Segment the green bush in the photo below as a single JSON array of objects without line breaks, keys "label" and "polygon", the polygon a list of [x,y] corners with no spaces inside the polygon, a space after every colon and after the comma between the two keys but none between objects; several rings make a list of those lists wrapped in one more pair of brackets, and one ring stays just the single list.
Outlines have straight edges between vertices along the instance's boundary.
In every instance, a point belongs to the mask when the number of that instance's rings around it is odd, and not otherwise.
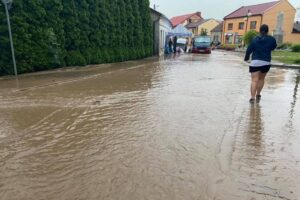
[{"label": "green bush", "polygon": [[232,51],[236,49],[236,45],[234,44],[222,44],[220,48],[221,49],[225,50]]},{"label": "green bush", "polygon": [[279,45],[278,44],[277,49],[278,49],[285,50],[283,49],[288,49],[292,47],[292,43],[283,43]]},{"label": "green bush", "polygon": [[292,52],[300,52],[300,44],[294,44],[291,49],[292,49]]},{"label": "green bush", "polygon": [[244,36],[243,39],[245,44],[248,45],[252,42],[252,41],[259,33],[258,32],[254,30],[252,30],[248,31]]},{"label": "green bush", "polygon": [[207,30],[207,29],[202,28],[201,31],[200,35],[203,36],[207,36],[208,35]]},{"label": "green bush", "polygon": [[300,64],[300,59],[298,59],[293,62],[296,64]]}]

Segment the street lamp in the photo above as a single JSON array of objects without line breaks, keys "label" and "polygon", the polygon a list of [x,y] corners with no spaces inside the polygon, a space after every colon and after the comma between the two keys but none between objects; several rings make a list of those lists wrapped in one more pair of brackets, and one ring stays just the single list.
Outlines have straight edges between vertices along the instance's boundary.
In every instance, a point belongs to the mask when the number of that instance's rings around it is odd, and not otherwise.
[{"label": "street lamp", "polygon": [[248,10],[246,18],[246,25],[245,34],[247,31],[249,18],[250,17],[252,16],[252,13],[249,11],[251,10]]},{"label": "street lamp", "polygon": [[[249,9],[247,12],[247,15],[245,19],[246,23],[245,31],[245,35],[246,35],[248,27],[249,16],[250,18],[252,15],[252,14]],[[245,41],[243,46],[245,47]]]},{"label": "street lamp", "polygon": [[13,0],[1,0],[5,7],[5,10],[7,19],[8,29],[10,41],[12,57],[13,61],[14,69],[15,76],[17,77],[18,74],[16,64],[14,48],[12,36],[10,21],[9,13],[8,11],[11,7]]}]

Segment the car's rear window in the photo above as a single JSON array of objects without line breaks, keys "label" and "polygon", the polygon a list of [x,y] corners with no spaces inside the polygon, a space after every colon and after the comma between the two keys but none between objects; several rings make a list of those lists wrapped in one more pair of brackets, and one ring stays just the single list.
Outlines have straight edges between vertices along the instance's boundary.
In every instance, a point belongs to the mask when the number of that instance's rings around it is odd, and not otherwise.
[{"label": "car's rear window", "polygon": [[209,37],[197,37],[196,39],[195,37],[195,42],[198,43],[210,43],[211,41]]}]

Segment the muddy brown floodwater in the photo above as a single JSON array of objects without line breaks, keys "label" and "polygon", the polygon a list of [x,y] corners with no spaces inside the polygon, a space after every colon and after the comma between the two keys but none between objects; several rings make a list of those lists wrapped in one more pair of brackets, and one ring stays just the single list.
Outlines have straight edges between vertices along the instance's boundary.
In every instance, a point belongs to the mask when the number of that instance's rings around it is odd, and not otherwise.
[{"label": "muddy brown floodwater", "polygon": [[214,51],[212,55],[186,55],[159,60],[154,59],[93,67],[68,69],[20,76],[18,86],[14,79],[0,78],[0,200],[7,200],[116,200],[291,200],[300,200],[300,111],[299,92],[300,70],[272,69],[268,77],[262,100],[259,104],[249,105],[249,78],[248,69],[237,55]]}]

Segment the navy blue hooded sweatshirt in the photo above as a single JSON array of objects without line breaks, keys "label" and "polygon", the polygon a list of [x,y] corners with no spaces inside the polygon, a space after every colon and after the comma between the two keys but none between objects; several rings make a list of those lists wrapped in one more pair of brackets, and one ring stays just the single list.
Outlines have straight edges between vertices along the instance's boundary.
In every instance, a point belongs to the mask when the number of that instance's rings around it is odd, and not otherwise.
[{"label": "navy blue hooded sweatshirt", "polygon": [[245,61],[248,61],[250,57],[251,53],[252,55],[252,60],[260,60],[264,61],[271,62],[271,53],[277,46],[276,40],[271,36],[267,35],[261,35],[254,38],[251,43],[247,49],[245,57]]}]

